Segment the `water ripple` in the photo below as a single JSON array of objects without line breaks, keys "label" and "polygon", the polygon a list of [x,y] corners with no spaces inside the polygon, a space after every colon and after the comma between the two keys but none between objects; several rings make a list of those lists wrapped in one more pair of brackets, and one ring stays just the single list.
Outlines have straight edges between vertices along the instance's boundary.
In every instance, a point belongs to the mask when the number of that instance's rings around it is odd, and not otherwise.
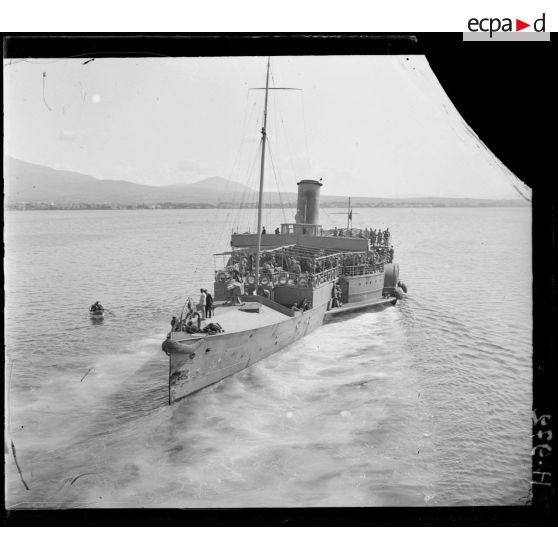
[{"label": "water ripple", "polygon": [[[327,325],[277,355],[169,407],[167,361],[159,349],[171,316],[179,312],[185,296],[211,284],[214,252],[222,251],[218,235],[206,234],[211,226],[230,230],[230,211],[8,212],[6,218],[6,274],[7,429],[32,490],[24,491],[12,461],[6,464],[7,503],[12,507],[152,507],[523,505],[529,489],[532,330],[530,216],[528,209],[445,210],[361,209],[359,219],[392,230],[403,278],[410,288],[409,296],[395,307]],[[98,298],[113,312],[98,325],[89,322],[86,308]],[[160,238],[181,240],[162,244]]]}]

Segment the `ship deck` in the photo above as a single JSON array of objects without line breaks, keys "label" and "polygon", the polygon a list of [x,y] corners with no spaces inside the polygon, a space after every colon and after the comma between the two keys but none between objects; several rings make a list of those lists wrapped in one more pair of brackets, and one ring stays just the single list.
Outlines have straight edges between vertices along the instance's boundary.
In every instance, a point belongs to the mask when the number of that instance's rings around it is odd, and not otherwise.
[{"label": "ship deck", "polygon": [[[201,323],[202,328],[211,323],[218,323],[223,329],[225,333],[239,332],[271,325],[291,319],[289,316],[262,304],[259,312],[245,312],[240,310],[241,306],[237,305],[233,306],[216,305],[214,309],[214,315]],[[187,338],[206,337],[207,335],[203,333],[197,334],[189,334],[182,332],[177,332],[173,337]],[[183,335],[175,335],[180,333]]]}]

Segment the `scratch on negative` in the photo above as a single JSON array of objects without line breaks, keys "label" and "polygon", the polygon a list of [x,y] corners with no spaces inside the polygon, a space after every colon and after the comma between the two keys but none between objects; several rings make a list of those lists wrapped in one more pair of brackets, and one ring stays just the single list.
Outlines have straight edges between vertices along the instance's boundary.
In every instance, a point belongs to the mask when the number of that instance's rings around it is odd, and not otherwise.
[{"label": "scratch on negative", "polygon": [[80,382],[80,384],[91,371],[94,371],[94,367],[91,367],[85,374],[81,379]]},{"label": "scratch on negative", "polygon": [[22,482],[26,489],[27,490],[29,490],[29,488],[23,477],[23,475],[17,459],[15,446],[12,440],[11,445],[12,451],[15,463]]},{"label": "scratch on negative", "polygon": [[72,485],[80,478],[87,475],[95,475],[99,473],[93,472],[87,472],[82,474],[81,474],[73,478],[71,482],[70,481],[70,486]]},{"label": "scratch on negative", "polygon": [[45,105],[49,111],[52,111],[51,107],[50,107],[46,101],[45,94],[45,81],[47,76],[46,72],[43,72],[43,101]]}]

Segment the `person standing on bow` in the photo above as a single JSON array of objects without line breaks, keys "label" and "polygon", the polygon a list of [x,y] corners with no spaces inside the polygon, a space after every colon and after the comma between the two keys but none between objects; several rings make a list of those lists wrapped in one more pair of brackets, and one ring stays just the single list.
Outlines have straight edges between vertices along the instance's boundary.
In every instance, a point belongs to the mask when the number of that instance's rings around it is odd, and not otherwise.
[{"label": "person standing on bow", "polygon": [[206,288],[204,291],[206,296],[205,310],[206,316],[207,317],[212,317],[213,309],[214,307],[213,302],[213,298],[211,294],[207,292]]},{"label": "person standing on bow", "polygon": [[200,294],[200,299],[198,304],[198,308],[197,308],[200,313],[201,319],[205,321],[206,303],[206,295],[204,289],[200,289],[201,295]]}]

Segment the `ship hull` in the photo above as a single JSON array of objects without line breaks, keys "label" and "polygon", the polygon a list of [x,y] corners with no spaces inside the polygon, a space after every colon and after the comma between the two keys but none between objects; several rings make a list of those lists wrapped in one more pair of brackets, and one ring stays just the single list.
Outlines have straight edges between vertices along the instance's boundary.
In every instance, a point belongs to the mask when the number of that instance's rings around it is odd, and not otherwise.
[{"label": "ship hull", "polygon": [[387,307],[395,305],[398,300],[394,297],[389,296],[378,300],[373,300],[358,302],[347,303],[340,307],[330,309],[324,316],[324,323],[328,323],[337,320],[349,318],[355,314],[360,313],[381,311]]},{"label": "ship hull", "polygon": [[169,400],[170,404],[246,368],[297,341],[322,325],[327,308],[327,303],[303,312],[296,312],[294,316],[276,323],[242,331],[190,339],[171,349],[169,360]]},{"label": "ship hull", "polygon": [[[255,322],[251,326],[244,323],[248,320],[256,318],[237,315],[234,321],[245,326],[241,331],[232,331],[226,326],[225,332],[217,335],[190,335],[180,332],[172,332],[165,346],[169,354],[169,405],[189,395],[240,371],[290,345],[327,322],[359,312],[377,310],[395,304],[396,300],[393,296],[385,296],[385,278],[383,269],[381,272],[343,278],[342,282],[344,304],[340,307],[332,308],[330,295],[333,285],[331,281],[307,293],[299,293],[298,298],[304,295],[308,298],[313,295],[313,308],[304,312],[298,311],[294,312],[274,302],[258,297],[245,297],[254,299],[259,298],[265,306],[269,306],[263,325]],[[214,321],[223,323],[222,310],[218,310]],[[388,279],[392,281],[393,270],[386,264]]]},{"label": "ship hull", "polygon": [[384,270],[383,271],[352,276],[344,276],[339,279],[341,290],[341,301],[344,303],[372,303],[381,300],[385,281],[385,275]]}]

